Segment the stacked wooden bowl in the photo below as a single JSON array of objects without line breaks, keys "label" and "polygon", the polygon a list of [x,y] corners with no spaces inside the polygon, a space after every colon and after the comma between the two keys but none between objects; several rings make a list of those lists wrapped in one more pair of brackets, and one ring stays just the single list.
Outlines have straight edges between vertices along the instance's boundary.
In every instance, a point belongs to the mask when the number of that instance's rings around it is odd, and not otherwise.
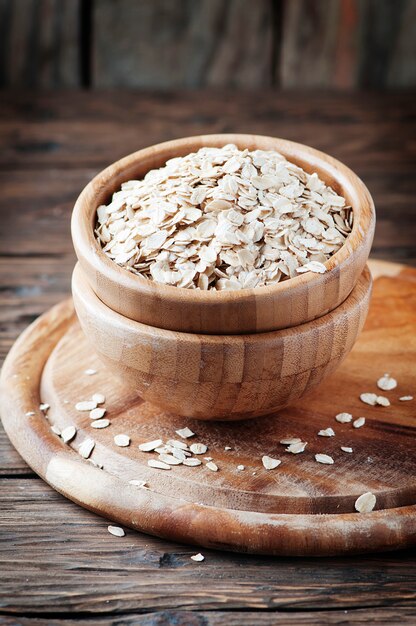
[{"label": "stacked wooden bowl", "polygon": [[[371,291],[371,277],[366,265],[374,234],[375,214],[371,196],[362,181],[344,165],[329,156],[306,146],[274,138],[250,135],[206,135],[167,142],[137,152],[118,161],[96,176],[81,193],[74,208],[72,220],[72,238],[79,262],[74,271],[72,288],[75,306],[83,330],[100,357],[113,373],[121,377],[142,397],[166,410],[194,418],[233,420],[258,416],[283,408],[320,383],[349,353],[364,323],[368,310]],[[119,267],[103,253],[94,236],[96,210],[99,205],[108,202],[112,194],[127,180],[141,178],[151,169],[163,166],[168,159],[193,152],[204,146],[222,146],[232,142],[242,149],[276,150],[308,172],[315,172],[353,207],[354,219],[353,228],[344,245],[327,261],[325,274],[307,273],[272,286],[236,291],[206,291],[182,289],[150,281]]]}]

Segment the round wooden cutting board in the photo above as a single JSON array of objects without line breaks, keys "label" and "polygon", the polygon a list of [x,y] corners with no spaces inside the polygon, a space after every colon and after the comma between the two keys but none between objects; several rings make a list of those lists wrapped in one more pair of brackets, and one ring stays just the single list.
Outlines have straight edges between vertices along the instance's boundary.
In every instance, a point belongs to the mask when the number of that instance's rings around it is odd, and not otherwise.
[{"label": "round wooden cutting board", "polygon": [[[375,279],[373,298],[367,324],[350,356],[319,388],[286,410],[256,420],[234,423],[199,422],[163,413],[155,407],[139,400],[104,368],[80,330],[71,301],[62,302],[41,317],[24,332],[10,352],[2,371],[1,418],[10,439],[25,460],[52,487],[79,504],[108,518],[147,533],[212,548],[279,555],[325,555],[393,549],[416,544],[416,270],[376,261],[370,264]],[[187,426],[196,434],[187,443],[202,442],[209,446],[206,454],[199,457],[204,461],[200,467],[173,466],[170,471],[148,467],[147,462],[158,455],[139,451],[138,443],[159,439],[181,439],[174,431]],[[75,403],[90,399],[93,393],[104,393],[109,427],[100,430],[91,428],[88,412],[75,411]],[[369,491],[377,496],[375,511],[367,514],[355,512],[354,504],[358,496]],[[375,392],[388,397],[391,403],[389,407],[365,405],[359,398],[361,392]],[[297,455],[286,452],[280,440],[292,436],[308,442],[307,450]],[[342,411],[366,417],[366,424],[357,430],[350,423],[342,424],[333,417]],[[387,371],[398,380],[398,388],[384,393],[377,389],[376,380]],[[50,429],[76,425],[77,435],[68,445]],[[79,456],[78,447],[86,438],[94,439],[95,445],[90,461]],[[281,466],[267,471],[260,460],[264,454],[281,460]],[[129,434],[131,443],[129,447],[118,447],[114,443],[114,435]],[[324,465],[315,461],[315,453],[325,453],[333,457],[334,465]],[[316,435],[320,429],[334,428],[335,438]],[[209,471],[204,456],[212,457],[220,470]],[[131,480],[146,481],[148,489],[129,484]],[[39,409],[39,403],[49,403],[46,415]],[[415,399],[401,402],[399,397],[414,395]],[[341,446],[352,447],[352,454],[341,450]],[[93,376],[85,373],[88,368],[98,371]]]}]

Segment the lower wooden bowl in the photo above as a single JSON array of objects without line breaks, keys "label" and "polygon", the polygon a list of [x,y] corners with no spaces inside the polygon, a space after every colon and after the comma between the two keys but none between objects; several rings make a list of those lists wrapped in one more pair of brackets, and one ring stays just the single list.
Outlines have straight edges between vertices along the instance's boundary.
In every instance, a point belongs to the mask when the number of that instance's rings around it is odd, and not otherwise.
[{"label": "lower wooden bowl", "polygon": [[73,273],[72,290],[75,307],[82,328],[93,348],[111,372],[125,380],[144,399],[170,412],[203,420],[232,420],[256,417],[285,407],[316,386],[336,368],[351,350],[362,328],[368,312],[372,283],[370,271],[366,268],[348,298],[333,311],[313,321],[294,327],[272,332],[241,335],[201,335],[164,330],[136,322],[117,313],[99,301],[78,264]]}]

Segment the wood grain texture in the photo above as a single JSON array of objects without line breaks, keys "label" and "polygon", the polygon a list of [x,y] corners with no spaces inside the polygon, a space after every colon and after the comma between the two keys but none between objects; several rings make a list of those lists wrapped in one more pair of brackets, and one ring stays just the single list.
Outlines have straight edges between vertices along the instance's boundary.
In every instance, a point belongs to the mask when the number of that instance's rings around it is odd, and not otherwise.
[{"label": "wood grain texture", "polygon": [[10,442],[0,422],[0,477],[11,476],[34,476],[33,472],[23,460],[14,447],[10,445]]},{"label": "wood grain texture", "polygon": [[414,87],[416,83],[415,43],[415,0],[400,0],[382,3],[375,0],[231,0],[151,0],[93,0],[0,0],[0,85],[6,87],[64,88],[75,86],[147,88],[220,87],[265,88],[272,86],[302,89],[308,86],[349,89],[361,86],[384,87]]},{"label": "wood grain texture", "polygon": [[[393,626],[408,625],[413,625],[416,617],[416,609],[411,607],[407,608],[392,608],[350,609],[305,611],[301,610],[286,610],[281,606],[277,611],[256,611],[248,609],[244,611],[211,611],[162,610],[143,614],[125,614],[101,617],[97,615],[88,618],[88,626],[230,626],[264,626],[309,624],[313,626],[338,625],[342,622],[359,626],[373,624]],[[76,614],[71,617],[64,618],[0,617],[0,626],[74,626],[80,624]]]},{"label": "wood grain texture", "polygon": [[[97,171],[124,154],[169,138],[205,133],[242,131],[281,136],[314,145],[348,164],[369,186],[377,207],[378,224],[372,253],[381,258],[416,263],[414,205],[416,160],[414,94],[398,93],[321,94],[285,93],[243,94],[215,90],[168,94],[88,93],[3,93],[0,110],[1,242],[1,284],[8,288],[0,292],[0,357],[4,357],[16,337],[34,318],[70,293],[70,278],[74,262],[69,232],[70,210],[79,191]],[[137,533],[128,534],[135,541],[123,547],[118,539],[109,537],[102,519],[62,498],[38,479],[22,480],[6,481],[14,488],[0,505],[1,539],[6,535],[11,541],[1,541],[0,596],[8,601],[1,611],[14,613],[2,619],[8,624],[73,624],[87,621],[102,624],[142,623],[153,626],[182,620],[185,601],[190,619],[223,625],[292,623],[331,624],[340,622],[389,624],[415,623],[415,550],[368,556],[315,560],[256,557],[203,551],[209,558],[186,579],[187,567],[174,567],[180,554],[186,566],[195,550]],[[24,471],[24,464],[1,432],[0,468],[8,466],[7,473]],[[139,566],[146,558],[164,556],[158,578]],[[388,354],[376,363],[381,371],[390,360]],[[387,316],[394,317],[397,306],[392,298]],[[0,481],[0,495],[5,496],[5,480]],[[103,536],[113,542],[103,546]],[[400,302],[407,302],[401,288]]]},{"label": "wood grain texture", "polygon": [[[364,88],[378,88],[387,86],[390,72],[390,66],[394,57],[403,59],[398,48],[400,44],[400,31],[406,17],[407,10],[416,4],[414,0],[402,0],[392,3],[388,2],[380,3],[375,0],[365,0],[356,4],[361,16],[359,30],[361,54],[358,77],[358,84]],[[414,59],[410,59],[405,63],[410,67],[410,71],[414,71],[415,63]],[[416,29],[414,21],[412,29]]]},{"label": "wood grain texture", "polygon": [[[296,326],[320,317],[338,307],[352,291],[362,273],[370,252],[375,226],[375,212],[372,198],[361,180],[348,168],[328,155],[303,145],[272,137],[252,135],[228,134],[191,137],[155,145],[127,156],[111,165],[99,174],[84,188],[75,205],[71,222],[71,230],[74,247],[81,267],[94,292],[111,309],[133,320],[152,326],[176,331],[219,334],[237,334],[274,331]],[[309,272],[291,279],[261,288],[218,292],[183,289],[155,282],[136,275],[117,265],[103,253],[94,233],[97,206],[108,202],[114,191],[119,190],[122,183],[131,179],[140,179],[150,170],[162,166],[171,158],[182,156],[206,146],[220,147],[232,142],[242,149],[277,150],[289,160],[310,173],[315,172],[353,207],[354,219],[353,228],[345,243],[326,263],[327,273],[320,275]]]},{"label": "wood grain texture", "polygon": [[313,321],[287,329],[265,333],[230,335],[195,334],[166,330],[136,322],[115,312],[105,305],[94,293],[78,264],[73,273],[72,290],[75,307],[82,328],[88,340],[113,374],[127,382],[133,392],[167,411],[203,420],[233,420],[250,418],[276,411],[297,400],[325,379],[345,358],[353,346],[363,326],[368,310],[371,291],[371,277],[368,269],[364,271],[348,298],[333,311]]},{"label": "wood grain texture", "polygon": [[[1,380],[3,422],[10,437],[29,465],[60,492],[89,509],[147,533],[215,548],[273,554],[321,555],[401,547],[416,542],[416,496],[413,403],[398,403],[397,398],[415,385],[411,367],[416,352],[414,272],[399,271],[397,275],[379,277],[372,318],[350,358],[326,384],[324,396],[321,388],[272,419],[270,415],[256,421],[230,424],[186,422],[207,445],[221,471],[212,473],[203,468],[174,468],[174,472],[161,472],[147,466],[148,454],[137,452],[136,444],[159,437],[168,440],[185,421],[179,417],[158,412],[152,405],[142,404],[128,386],[110,379],[73,323],[73,308],[67,303],[59,304],[23,333],[5,362]],[[388,354],[390,368],[401,382],[401,388],[389,395],[396,409],[364,406],[368,423],[361,431],[334,423],[338,434],[332,441],[319,439],[317,432],[332,422],[334,413],[348,409],[356,416],[364,411],[358,395],[365,389],[371,389],[381,370],[379,361]],[[106,393],[108,414],[113,423],[108,430],[91,432],[87,415],[74,411],[74,404],[98,391]],[[298,435],[309,442],[308,452],[299,457],[285,454],[278,442],[283,437]],[[94,460],[105,465],[101,471],[77,455],[78,444],[89,435],[95,437]],[[356,498],[368,490],[377,494],[376,510],[367,516],[353,512]],[[75,440],[67,447],[50,430],[51,422],[61,429],[73,422],[78,430]],[[263,453],[284,458],[278,472],[270,473],[263,469],[260,460]],[[113,435],[121,431],[130,434],[133,444],[126,450],[113,447]],[[318,466],[313,455],[324,450],[336,459],[333,466]],[[406,302],[392,320],[389,307],[395,304],[403,288],[406,294]],[[387,333],[394,338],[395,351],[382,339],[386,333],[379,320],[387,317]],[[147,481],[150,490],[134,488],[126,482],[133,478]],[[40,401],[50,404],[47,420],[37,408]],[[339,445],[349,445],[355,450],[352,456],[340,452]],[[99,372],[91,378],[81,374],[90,366]],[[235,471],[238,464],[247,466],[244,472]],[[231,445],[232,451],[224,451],[224,445]],[[388,457],[385,441],[390,441]],[[24,415],[32,409],[34,416]],[[341,399],[344,388],[349,392]]]},{"label": "wood grain texture", "polygon": [[3,0],[0,4],[1,39],[0,58],[0,87],[52,88],[73,87],[81,86],[80,73],[80,24],[79,20],[80,0]]},{"label": "wood grain texture", "polygon": [[99,87],[123,86],[148,88],[197,87],[210,85],[252,88],[271,85],[272,42],[273,36],[272,5],[269,0],[258,0],[254,3],[249,0],[177,0],[173,3],[168,0],[137,0],[133,3],[128,0],[100,0],[94,3],[93,26],[93,85]]},{"label": "wood grain texture", "polygon": [[286,0],[284,4],[281,48],[278,54],[278,65],[282,86],[294,88],[315,87],[343,88],[362,87],[381,88],[389,86],[411,85],[416,71],[416,65],[413,55],[416,25],[414,18],[416,7],[414,0],[401,0],[397,2],[380,2],[372,0]]},{"label": "wood grain texture", "polygon": [[389,87],[402,87],[416,83],[416,39],[414,31],[416,22],[416,2],[413,0],[408,0],[401,12],[401,21],[400,36],[397,37],[394,52],[390,60],[386,82]]},{"label": "wood grain texture", "polygon": [[196,549],[127,530],[125,538],[112,537],[107,531],[108,522],[66,500],[40,480],[16,479],[3,481],[0,496],[2,541],[0,545],[1,572],[0,585],[2,604],[0,611],[18,619],[20,615],[39,616],[47,621],[61,617],[81,620],[103,618],[118,620],[128,618],[128,613],[177,610],[192,614],[199,611],[218,611],[231,620],[234,611],[250,611],[257,614],[261,625],[262,615],[292,619],[292,623],[299,624],[295,614],[312,611],[323,619],[318,624],[325,624],[325,613],[328,609],[341,620],[352,619],[356,608],[362,608],[361,619],[367,614],[367,623],[377,623],[377,607],[385,607],[395,611],[398,618],[405,608],[411,616],[416,607],[415,581],[416,577],[415,550],[355,557],[312,559],[252,556],[204,550],[205,560],[202,564],[189,560]]},{"label": "wood grain texture", "polygon": [[326,86],[332,83],[333,77],[334,52],[337,40],[337,25],[340,13],[340,0],[287,0],[284,4],[284,17],[282,33],[282,45],[280,55],[280,73],[282,85],[289,88],[298,87]]}]

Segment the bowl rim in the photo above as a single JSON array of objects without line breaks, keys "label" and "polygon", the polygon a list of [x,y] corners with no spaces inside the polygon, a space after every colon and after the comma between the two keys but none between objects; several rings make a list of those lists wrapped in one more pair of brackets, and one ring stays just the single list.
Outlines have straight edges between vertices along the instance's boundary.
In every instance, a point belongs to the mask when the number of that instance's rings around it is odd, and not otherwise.
[{"label": "bowl rim", "polygon": [[[348,261],[352,253],[374,232],[375,220],[375,211],[373,199],[363,181],[348,167],[330,155],[309,146],[288,140],[264,135],[234,133],[236,134],[212,134],[191,136],[159,143],[124,156],[99,172],[84,188],[77,199],[72,213],[71,224],[72,239],[78,258],[86,260],[95,271],[104,275],[109,281],[133,292],[151,297],[165,298],[172,304],[189,302],[203,304],[236,302],[262,296],[277,295],[298,287],[307,287],[316,284],[343,263]],[[324,274],[307,272],[286,280],[265,286],[235,290],[207,290],[180,288],[151,280],[132,272],[117,264],[104,253],[94,234],[94,224],[98,200],[92,205],[93,201],[116,178],[121,176],[140,161],[151,161],[156,157],[168,153],[167,159],[173,158],[172,149],[179,152],[178,157],[205,147],[219,147],[234,142],[240,149],[245,144],[262,143],[262,147],[252,149],[275,150],[280,152],[290,161],[296,164],[300,161],[314,171],[318,168],[320,177],[323,172],[340,186],[347,191],[353,207],[354,219],[352,230],[339,250],[325,262],[327,270]]]},{"label": "bowl rim", "polygon": [[76,263],[72,273],[71,282],[72,292],[90,311],[94,310],[100,320],[114,328],[122,329],[149,339],[156,339],[164,345],[180,343],[214,348],[219,345],[229,345],[233,342],[240,343],[246,340],[253,347],[266,344],[272,344],[285,338],[294,337],[299,338],[313,330],[321,330],[336,318],[342,319],[351,306],[355,308],[360,307],[363,300],[372,293],[373,283],[372,273],[366,264],[357,282],[347,298],[337,307],[318,318],[310,320],[298,325],[285,328],[257,333],[227,334],[207,334],[165,329],[131,319],[116,311],[103,302],[94,291],[83,271],[80,263]]}]

